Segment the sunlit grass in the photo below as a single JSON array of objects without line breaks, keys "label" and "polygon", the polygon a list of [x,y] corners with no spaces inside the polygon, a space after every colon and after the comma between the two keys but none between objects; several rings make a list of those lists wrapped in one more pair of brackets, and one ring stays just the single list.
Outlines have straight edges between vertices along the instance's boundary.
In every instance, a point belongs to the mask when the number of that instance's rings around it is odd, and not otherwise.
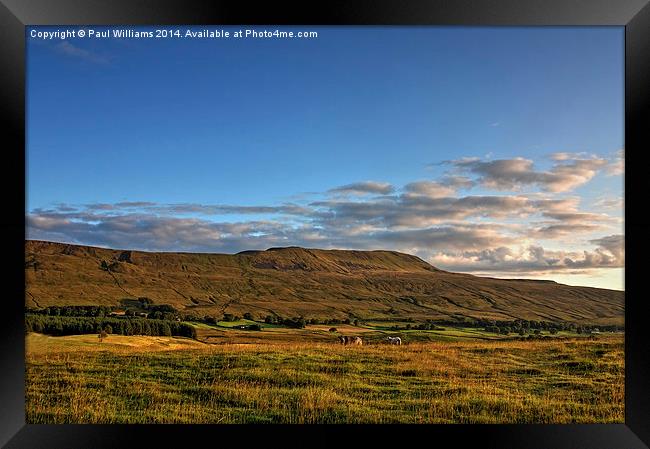
[{"label": "sunlit grass", "polygon": [[[89,336],[52,338],[30,335],[28,341],[26,398],[28,423],[482,423],[598,423],[624,422],[624,373],[623,340],[621,336],[549,341],[492,341],[412,343],[404,346],[372,345],[360,347],[344,347],[331,343],[300,343],[208,345],[178,338],[110,336],[105,343],[94,343]],[[158,338],[146,347],[132,339]]]}]

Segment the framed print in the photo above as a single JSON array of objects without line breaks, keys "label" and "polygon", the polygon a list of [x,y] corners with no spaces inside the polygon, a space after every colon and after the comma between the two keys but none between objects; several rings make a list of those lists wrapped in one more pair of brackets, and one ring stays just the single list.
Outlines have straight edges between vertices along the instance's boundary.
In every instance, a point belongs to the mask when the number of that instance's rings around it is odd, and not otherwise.
[{"label": "framed print", "polygon": [[[404,429],[422,442],[449,439],[463,446],[547,448],[640,448],[648,446],[648,345],[643,323],[643,261],[648,245],[644,202],[650,61],[650,8],[645,0],[589,3],[551,1],[359,2],[304,5],[190,1],[92,3],[3,0],[0,49],[7,144],[4,184],[9,202],[2,219],[8,293],[3,331],[2,444],[11,447],[106,447],[141,444],[175,446],[197,438],[249,443],[292,438],[331,444],[350,439],[378,442]],[[252,424],[268,424],[261,433],[248,431]]]}]

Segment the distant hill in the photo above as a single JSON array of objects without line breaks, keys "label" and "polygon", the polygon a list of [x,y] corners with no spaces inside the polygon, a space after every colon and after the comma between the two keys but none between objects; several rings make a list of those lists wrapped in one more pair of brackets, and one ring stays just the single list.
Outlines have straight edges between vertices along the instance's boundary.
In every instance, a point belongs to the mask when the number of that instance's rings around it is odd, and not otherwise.
[{"label": "distant hill", "polygon": [[145,297],[157,304],[170,304],[186,313],[200,316],[251,313],[256,319],[275,314],[286,317],[302,315],[307,318],[412,319],[449,319],[467,317],[503,320],[520,319],[622,325],[624,320],[624,292],[597,288],[567,286],[552,281],[495,279],[443,271],[414,256],[392,251],[357,251],[308,249],[296,247],[272,248],[265,251],[246,251],[236,254],[162,253],[107,249],[39,241],[26,241],[25,258],[26,282],[26,306],[43,307],[54,305],[119,305],[130,299]]}]

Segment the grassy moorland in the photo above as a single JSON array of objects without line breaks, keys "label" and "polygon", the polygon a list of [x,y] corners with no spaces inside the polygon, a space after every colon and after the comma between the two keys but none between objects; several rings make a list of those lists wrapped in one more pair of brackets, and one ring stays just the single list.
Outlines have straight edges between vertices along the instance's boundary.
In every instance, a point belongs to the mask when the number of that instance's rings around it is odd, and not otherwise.
[{"label": "grassy moorland", "polygon": [[26,304],[30,308],[72,305],[116,306],[131,307],[140,298],[148,298],[155,304],[168,304],[184,315],[209,316],[219,319],[226,314],[241,316],[249,312],[254,319],[263,320],[268,315],[325,319],[358,319],[362,321],[412,319],[416,321],[435,320],[483,319],[511,321],[517,319],[599,325],[624,325],[624,293],[620,291],[563,285],[550,281],[493,279],[443,271],[412,255],[389,251],[353,251],[310,249],[291,247],[229,254],[155,253],[106,249],[39,241],[27,241],[25,248]]},{"label": "grassy moorland", "polygon": [[[27,356],[26,413],[28,423],[593,423],[624,422],[624,363],[622,334],[604,332],[623,328],[625,292],[563,285],[548,281],[492,279],[442,271],[414,256],[390,251],[351,251],[286,248],[228,254],[155,253],[106,249],[28,240],[25,247]],[[365,343],[361,348],[337,345],[337,335],[361,335]],[[406,345],[388,346],[386,335],[400,336]],[[100,341],[96,333],[102,331],[112,334]]]},{"label": "grassy moorland", "polygon": [[52,337],[31,333],[27,335],[26,418],[28,423],[590,423],[624,422],[624,363],[622,334],[604,334],[588,337],[570,337],[525,341],[467,334],[465,339],[436,332],[403,334],[408,344],[393,347],[379,342],[383,334],[363,334],[368,344],[361,347],[341,347],[325,330],[314,327],[301,330],[266,329],[262,332],[237,331],[202,325],[201,341],[178,337],[108,336],[101,344],[96,335]]}]

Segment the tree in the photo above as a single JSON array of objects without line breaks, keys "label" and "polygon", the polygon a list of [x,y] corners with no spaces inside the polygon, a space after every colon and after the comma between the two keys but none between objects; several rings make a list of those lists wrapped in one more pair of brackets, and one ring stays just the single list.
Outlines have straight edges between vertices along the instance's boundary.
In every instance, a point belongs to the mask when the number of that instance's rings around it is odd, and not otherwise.
[{"label": "tree", "polygon": [[107,338],[108,334],[105,330],[102,329],[99,334],[98,337],[100,343],[101,341],[102,343],[103,339]]},{"label": "tree", "polygon": [[146,308],[148,306],[153,304],[153,301],[150,299],[146,297],[139,297],[138,300],[143,307]]},{"label": "tree", "polygon": [[244,319],[248,320],[252,320],[254,319],[251,313],[249,312],[247,312],[243,314]]},{"label": "tree", "polygon": [[281,319],[281,323],[286,326],[288,327],[295,328],[303,328],[305,327],[307,323],[304,317],[300,316],[302,317],[297,317],[291,318]]},{"label": "tree", "polygon": [[329,332],[337,332],[337,328],[333,327],[329,329]]},{"label": "tree", "polygon": [[141,320],[133,320],[131,323],[132,330],[132,334],[135,335],[143,335],[143,331],[142,322]]},{"label": "tree", "polygon": [[42,333],[44,331],[44,327],[43,323],[39,320],[40,321],[36,321],[33,326],[33,331],[38,333]]},{"label": "tree", "polygon": [[52,327],[51,330],[54,335],[63,335],[63,326],[61,322],[62,321],[56,321]]},{"label": "tree", "polygon": [[196,339],[197,338],[197,334],[196,330],[193,326],[185,325],[184,323],[183,327],[185,330],[186,336],[190,338]]},{"label": "tree", "polygon": [[170,327],[168,323],[164,322],[161,327],[161,335],[166,336],[172,336],[172,332]]}]

